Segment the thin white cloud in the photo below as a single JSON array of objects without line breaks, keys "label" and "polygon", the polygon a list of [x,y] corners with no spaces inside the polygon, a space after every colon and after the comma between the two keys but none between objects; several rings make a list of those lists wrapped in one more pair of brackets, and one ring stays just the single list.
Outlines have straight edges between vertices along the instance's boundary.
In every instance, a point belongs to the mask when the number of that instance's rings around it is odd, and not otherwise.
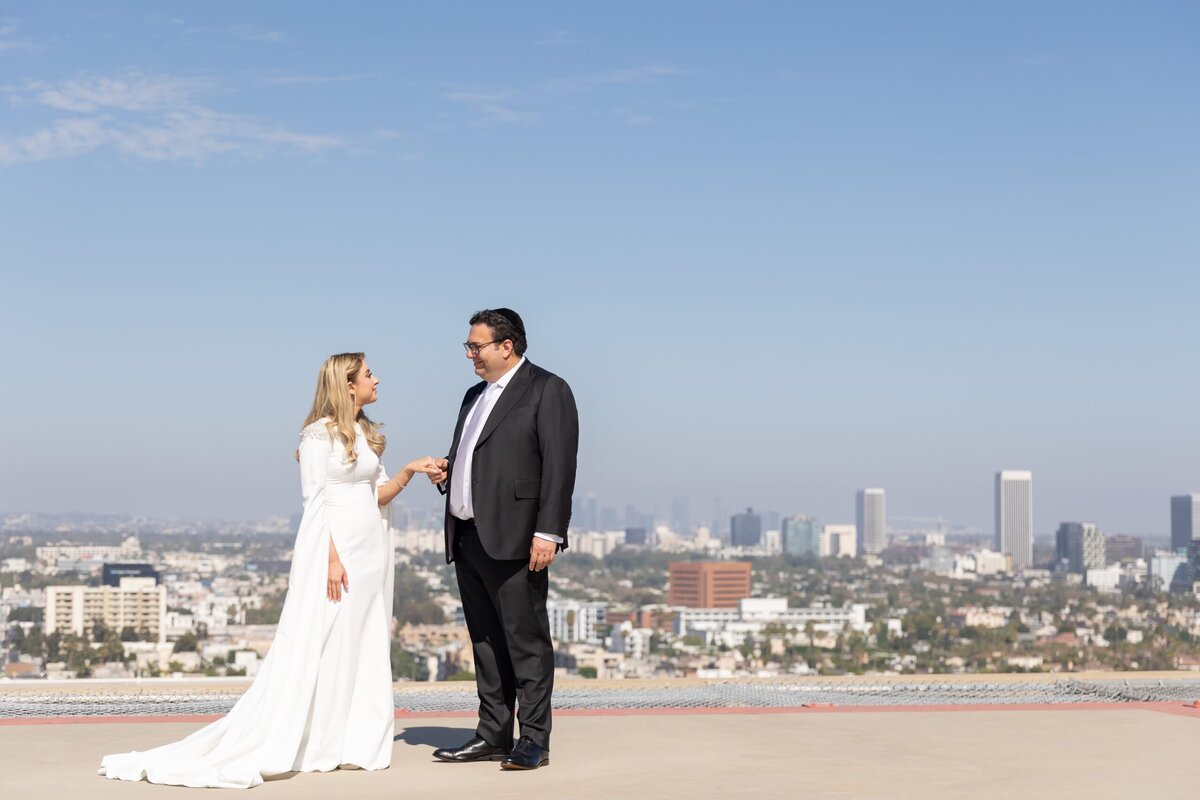
[{"label": "thin white cloud", "polygon": [[0,139],[0,165],[68,158],[105,149],[149,161],[198,161],[222,155],[264,156],[275,152],[312,153],[345,146],[341,137],[295,131],[263,119],[218,111],[199,102],[199,97],[216,89],[214,81],[133,72],[114,77],[102,76],[79,77],[54,83],[37,82],[14,94],[18,105],[39,105],[54,112],[67,114],[30,133]]},{"label": "thin white cloud", "polygon": [[538,113],[520,110],[509,104],[514,94],[507,92],[454,91],[443,94],[444,98],[471,107],[479,116],[482,123],[530,124],[538,119]]},{"label": "thin white cloud", "polygon": [[336,137],[305,134],[274,127],[249,118],[202,109],[172,111],[154,122],[111,131],[111,141],[121,152],[144,159],[160,161],[172,160],[201,161],[208,157],[232,153],[260,156],[281,148],[312,153],[338,146],[342,141]]},{"label": "thin white cloud", "polygon": [[184,79],[167,76],[131,73],[118,78],[102,77],[77,78],[55,83],[36,82],[29,85],[36,102],[54,109],[77,112],[91,112],[103,109],[115,109],[127,111],[141,111],[187,105],[195,95],[212,88],[212,83],[202,79]]},{"label": "thin white cloud", "polygon": [[33,51],[39,49],[35,44],[27,40],[17,38],[17,25],[11,21],[0,19],[0,54],[24,51]]},{"label": "thin white cloud", "polygon": [[0,139],[0,164],[8,164],[64,158],[91,152],[106,143],[108,136],[103,118],[58,119],[48,127],[10,140]]},{"label": "thin white cloud", "polygon": [[284,41],[287,37],[284,32],[275,30],[265,30],[246,25],[235,25],[228,30],[236,37],[245,41],[251,41],[271,43],[279,43]]},{"label": "thin white cloud", "polygon": [[[671,65],[653,64],[543,81],[525,89],[510,88],[493,90],[463,89],[443,93],[443,98],[467,106],[478,114],[477,122],[483,124],[497,123],[528,124],[542,117],[542,111],[564,97],[582,95],[606,87],[613,87],[656,84],[664,80],[690,74],[690,71]],[[630,120],[631,124],[644,124],[650,121],[648,117],[641,116]]]}]

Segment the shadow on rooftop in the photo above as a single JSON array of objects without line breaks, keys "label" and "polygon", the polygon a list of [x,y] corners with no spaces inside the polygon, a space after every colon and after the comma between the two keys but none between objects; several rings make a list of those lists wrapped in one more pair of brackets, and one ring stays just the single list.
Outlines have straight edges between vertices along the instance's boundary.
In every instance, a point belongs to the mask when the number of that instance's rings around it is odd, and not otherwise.
[{"label": "shadow on rooftop", "polygon": [[394,741],[403,742],[412,746],[429,746],[435,748],[456,747],[467,741],[475,733],[474,728],[464,727],[426,726],[409,726],[394,737]]}]

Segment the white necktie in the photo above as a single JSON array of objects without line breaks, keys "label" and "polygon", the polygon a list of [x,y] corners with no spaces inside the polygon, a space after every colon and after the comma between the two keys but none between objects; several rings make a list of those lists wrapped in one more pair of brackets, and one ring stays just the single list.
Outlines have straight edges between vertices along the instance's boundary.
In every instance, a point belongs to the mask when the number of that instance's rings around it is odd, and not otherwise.
[{"label": "white necktie", "polygon": [[471,463],[473,459],[473,452],[491,394],[498,384],[492,383],[482,393],[464,430],[456,454],[456,482],[460,488],[460,500],[457,510],[464,513],[473,512],[471,492]]}]

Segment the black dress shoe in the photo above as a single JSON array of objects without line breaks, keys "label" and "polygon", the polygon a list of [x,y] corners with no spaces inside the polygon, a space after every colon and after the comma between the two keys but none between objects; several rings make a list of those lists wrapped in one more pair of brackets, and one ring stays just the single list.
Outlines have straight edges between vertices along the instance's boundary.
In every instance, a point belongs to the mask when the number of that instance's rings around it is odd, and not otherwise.
[{"label": "black dress shoe", "polygon": [[507,757],[512,749],[490,744],[477,735],[459,748],[442,748],[434,751],[433,756],[440,760],[448,762],[497,761]]},{"label": "black dress shoe", "polygon": [[503,759],[501,763],[502,769],[519,770],[527,770],[536,769],[549,764],[549,754],[547,750],[537,745],[528,737],[522,736],[508,757]]}]

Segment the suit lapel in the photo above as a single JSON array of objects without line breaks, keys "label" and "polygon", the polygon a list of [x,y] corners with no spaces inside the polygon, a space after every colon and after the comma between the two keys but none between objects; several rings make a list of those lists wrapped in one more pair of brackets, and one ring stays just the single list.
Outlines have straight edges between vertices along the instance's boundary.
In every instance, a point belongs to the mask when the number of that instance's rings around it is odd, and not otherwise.
[{"label": "suit lapel", "polygon": [[509,383],[504,389],[488,417],[476,444],[476,449],[483,444],[517,403],[529,387],[532,375],[532,364],[527,362],[513,376]]}]

